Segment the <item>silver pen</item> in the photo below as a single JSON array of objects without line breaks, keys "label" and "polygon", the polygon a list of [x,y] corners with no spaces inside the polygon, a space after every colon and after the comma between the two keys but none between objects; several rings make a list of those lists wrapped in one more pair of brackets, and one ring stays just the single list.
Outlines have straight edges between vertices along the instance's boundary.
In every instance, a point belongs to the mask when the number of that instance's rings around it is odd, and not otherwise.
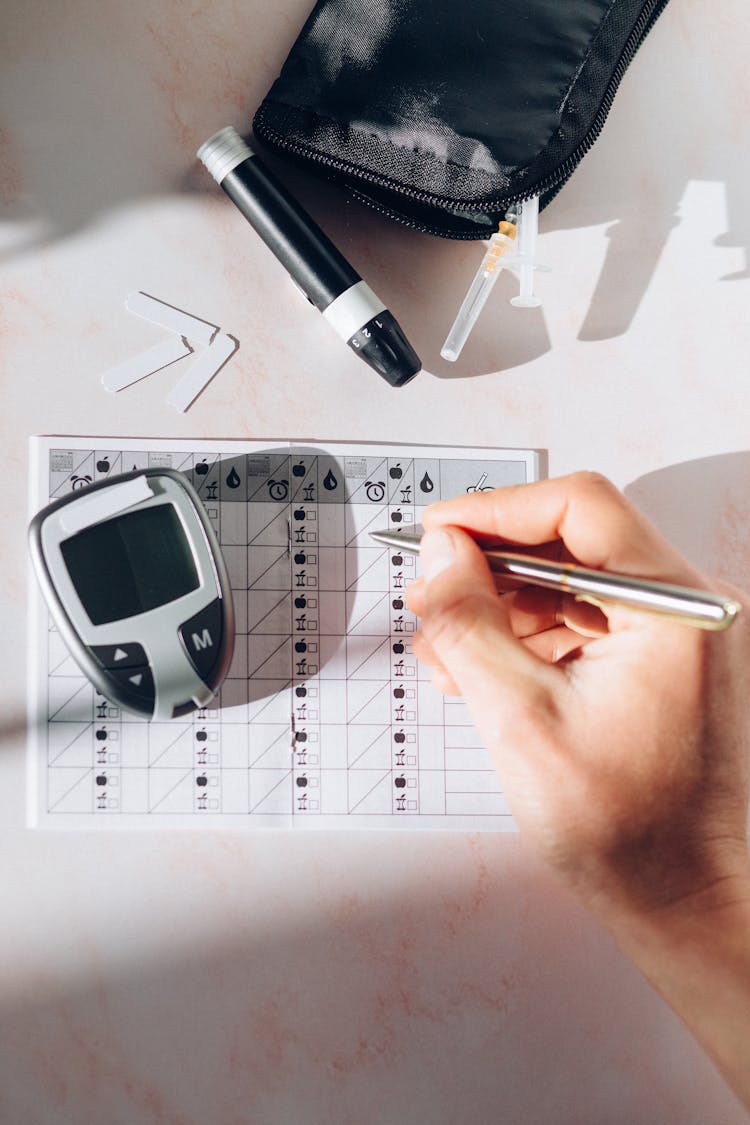
[{"label": "silver pen", "polygon": [[[715,595],[705,591],[592,569],[573,564],[559,563],[508,551],[482,548],[492,572],[519,579],[529,584],[571,594],[578,600],[598,605],[615,604],[659,614],[690,626],[717,631],[727,628],[735,619],[741,607],[738,602],[724,595]],[[412,529],[394,532],[388,530],[370,533],[372,538],[383,545],[412,553],[419,553],[424,529],[416,524]]]}]

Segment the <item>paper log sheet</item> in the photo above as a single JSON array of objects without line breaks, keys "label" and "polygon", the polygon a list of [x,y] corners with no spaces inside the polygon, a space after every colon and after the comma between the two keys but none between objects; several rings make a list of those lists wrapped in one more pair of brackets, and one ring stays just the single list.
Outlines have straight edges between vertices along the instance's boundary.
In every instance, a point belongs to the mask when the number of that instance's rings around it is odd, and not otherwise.
[{"label": "paper log sheet", "polygon": [[537,456],[533,451],[307,443],[199,442],[56,437],[31,439],[32,511],[87,484],[139,468],[170,467],[185,473],[202,499],[225,556],[235,603],[237,634],[233,664],[216,700],[208,707],[172,721],[148,722],[109,703],[80,672],[52,623],[32,575],[29,687],[29,821],[55,827],[215,826],[515,829],[495,772],[461,699],[440,695],[411,650],[417,622],[405,606],[404,589],[417,572],[417,557],[375,544],[368,532],[417,524],[426,505],[438,499],[538,478]]}]

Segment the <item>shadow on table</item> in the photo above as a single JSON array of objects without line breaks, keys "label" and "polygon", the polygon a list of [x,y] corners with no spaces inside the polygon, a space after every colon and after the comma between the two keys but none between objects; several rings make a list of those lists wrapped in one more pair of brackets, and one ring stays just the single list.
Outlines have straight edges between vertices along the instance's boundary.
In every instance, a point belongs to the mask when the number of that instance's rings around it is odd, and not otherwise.
[{"label": "shadow on table", "polygon": [[[10,231],[6,255],[11,257],[73,235],[113,212],[155,197],[206,192],[221,203],[219,191],[194,158],[198,145],[223,124],[234,123],[245,132],[309,12],[309,0],[285,0],[273,6],[272,19],[253,5],[214,4],[188,13],[178,5],[143,0],[105,12],[91,0],[53,10],[35,0],[6,13],[2,97],[9,126],[2,135],[2,192],[8,224],[18,223],[18,237]],[[543,231],[573,230],[609,223],[607,256],[578,338],[596,341],[626,332],[649,285],[689,181],[710,180],[725,183],[729,228],[721,245],[748,246],[750,229],[744,189],[750,177],[750,149],[732,141],[732,130],[714,127],[733,113],[731,82],[717,72],[722,60],[701,47],[702,81],[696,82],[696,45],[718,33],[712,11],[691,12],[690,34],[683,33],[679,15],[668,6],[625,76],[602,137],[543,215]],[[506,300],[516,286],[510,277],[502,278],[459,361],[451,365],[439,358],[439,350],[481,257],[481,245],[458,244],[409,231],[342,197],[338,189],[271,156],[271,162],[396,314],[429,370],[441,378],[462,378],[519,367],[550,350],[543,312],[511,310]],[[544,286],[550,300],[565,300],[565,273],[579,268],[575,256]],[[730,275],[727,280],[748,276],[746,270]]]},{"label": "shadow on table", "polygon": [[750,591],[750,451],[737,451],[698,459],[669,466],[638,478],[624,489],[628,498],[646,513],[673,545],[701,570]]},{"label": "shadow on table", "polygon": [[[514,837],[331,835],[289,836],[160,836],[158,853],[141,837],[105,842],[95,882],[86,877],[57,833],[40,844],[68,874],[55,935],[27,946],[0,1002],[0,1116],[6,1125],[106,1125],[292,1123],[296,1125],[469,1125],[625,1122],[740,1125],[746,1118],[685,1031],[599,928],[531,861]],[[347,859],[331,863],[331,848],[340,841]],[[132,878],[122,882],[116,872],[130,864]],[[79,917],[93,896],[99,908]]]}]

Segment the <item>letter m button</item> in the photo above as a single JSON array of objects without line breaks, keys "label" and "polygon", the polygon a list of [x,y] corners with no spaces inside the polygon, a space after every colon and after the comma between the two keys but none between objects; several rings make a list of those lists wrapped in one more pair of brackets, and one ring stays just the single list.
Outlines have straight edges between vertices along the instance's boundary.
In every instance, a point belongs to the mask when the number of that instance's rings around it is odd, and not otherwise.
[{"label": "letter m button", "polygon": [[191,641],[194,652],[198,653],[199,651],[212,648],[214,644],[209,628],[205,627],[200,634],[196,632],[192,632],[191,637]]},{"label": "letter m button", "polygon": [[189,658],[201,679],[208,683],[210,674],[220,654],[222,646],[222,604],[220,599],[215,599],[211,604],[183,624],[179,630],[182,643]]}]

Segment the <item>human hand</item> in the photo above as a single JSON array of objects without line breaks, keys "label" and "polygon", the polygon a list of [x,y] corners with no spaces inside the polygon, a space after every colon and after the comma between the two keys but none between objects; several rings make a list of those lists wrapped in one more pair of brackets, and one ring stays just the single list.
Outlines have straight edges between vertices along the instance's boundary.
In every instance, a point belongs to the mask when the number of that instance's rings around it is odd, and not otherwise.
[{"label": "human hand", "polygon": [[607,922],[748,890],[750,883],[746,836],[750,678],[750,611],[747,606],[729,632],[710,633],[617,605],[601,610],[552,591],[529,587],[500,592],[477,544],[539,546],[547,557],[681,585],[711,587],[608,482],[592,473],[467,496],[432,506],[424,515],[423,575],[408,591],[408,605],[422,620],[414,645],[418,658],[432,665],[434,682],[444,691],[462,693],[499,773],[503,789],[524,838],[534,844],[578,896]]}]

